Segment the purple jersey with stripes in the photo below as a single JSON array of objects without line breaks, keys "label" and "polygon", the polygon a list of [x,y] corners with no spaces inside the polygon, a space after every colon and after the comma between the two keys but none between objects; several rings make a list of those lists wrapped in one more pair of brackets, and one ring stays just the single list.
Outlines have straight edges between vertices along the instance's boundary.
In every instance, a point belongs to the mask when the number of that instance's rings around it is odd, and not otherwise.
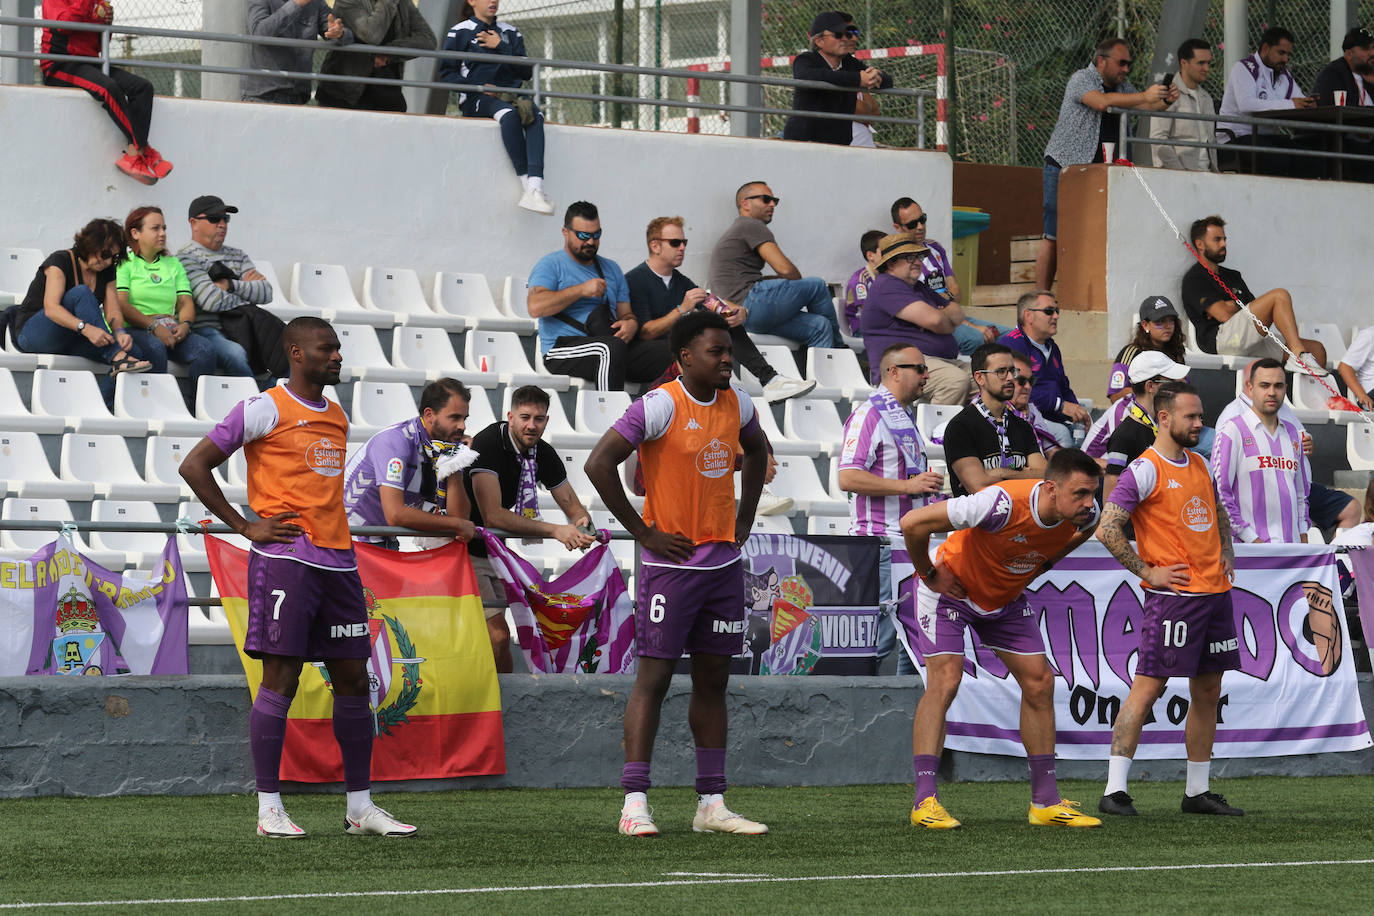
[{"label": "purple jersey with stripes", "polygon": [[[422,493],[423,465],[429,459],[425,452],[431,441],[419,416],[385,427],[376,434],[348,461],[345,471],[344,499],[350,525],[384,526],[388,524],[381,502],[381,487],[391,487],[401,491],[405,506],[429,511],[434,506],[435,492]],[[358,537],[357,540],[379,542],[386,539],[379,537]]]},{"label": "purple jersey with stripes", "polygon": [[1083,449],[1092,458],[1101,458],[1105,456],[1111,435],[1126,415],[1134,401],[1134,394],[1128,394],[1113,403],[1112,408],[1104,412],[1092,425],[1087,432]]},{"label": "purple jersey with stripes", "polygon": [[[928,467],[923,440],[916,430],[919,453],[915,466],[909,466],[902,451],[881,418],[881,412],[866,400],[857,405],[845,423],[838,470],[857,469],[889,480],[903,480],[926,471]],[[896,496],[869,496],[861,494],[850,494],[850,535],[890,536],[900,533],[900,518],[914,506],[924,506],[928,501],[928,497]]]},{"label": "purple jersey with stripes", "polygon": [[1310,526],[1308,500],[1311,483],[1310,465],[1302,450],[1302,428],[1279,416],[1277,430],[1271,435],[1253,408],[1246,408],[1219,426],[1213,453],[1213,471],[1219,499],[1231,518],[1234,538],[1242,542],[1296,543]]}]

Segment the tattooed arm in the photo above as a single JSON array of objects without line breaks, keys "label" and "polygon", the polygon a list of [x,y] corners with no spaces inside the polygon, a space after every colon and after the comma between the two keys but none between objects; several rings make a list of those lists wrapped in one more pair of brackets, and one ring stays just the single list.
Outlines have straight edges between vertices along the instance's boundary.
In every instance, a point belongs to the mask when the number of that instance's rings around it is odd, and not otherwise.
[{"label": "tattooed arm", "polygon": [[1190,580],[1186,564],[1181,563],[1168,566],[1153,566],[1145,562],[1132,547],[1125,534],[1125,525],[1130,517],[1126,511],[1116,504],[1109,502],[1104,509],[1097,536],[1112,555],[1130,572],[1140,577],[1148,587],[1157,590],[1171,590],[1177,593],[1179,587],[1187,584]]},{"label": "tattooed arm", "polygon": [[1217,510],[1217,526],[1219,535],[1224,573],[1228,580],[1234,580],[1234,542],[1230,517],[1226,509],[1218,501]]}]

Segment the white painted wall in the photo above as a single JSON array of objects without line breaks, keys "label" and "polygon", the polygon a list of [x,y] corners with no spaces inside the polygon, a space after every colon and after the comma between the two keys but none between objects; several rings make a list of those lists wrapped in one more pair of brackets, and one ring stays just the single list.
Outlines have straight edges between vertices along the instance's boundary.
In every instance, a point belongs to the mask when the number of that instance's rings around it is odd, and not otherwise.
[{"label": "white painted wall", "polygon": [[[1374,248],[1374,226],[1361,215],[1374,205],[1374,187],[1360,184],[1144,169],[1139,172],[1185,239],[1194,220],[1215,213],[1227,220],[1228,256],[1225,266],[1240,271],[1256,296],[1278,286],[1291,292],[1299,321],[1337,322],[1348,338],[1352,326],[1372,323],[1368,301],[1370,253]],[[1114,355],[1130,336],[1141,299],[1154,294],[1166,294],[1181,310],[1180,279],[1194,259],[1173,234],[1130,169],[1110,168],[1108,178],[1107,257],[1109,324],[1107,359]]]},{"label": "white painted wall", "polygon": [[411,115],[407,116],[158,97],[152,121],[151,141],[176,167],[171,175],[153,187],[141,186],[112,167],[123,140],[101,109],[83,91],[0,85],[0,246],[63,248],[86,219],[107,214],[120,220],[134,205],[159,204],[169,217],[169,245],[174,251],[190,238],[185,216],[190,199],[210,192],[239,207],[227,241],[274,265],[284,280],[295,260],[345,264],[357,286],[364,266],[409,267],[431,277],[435,270],[481,271],[495,284],[505,275],[525,275],[541,255],[560,246],[562,210],[576,198],[597,203],[606,233],[600,250],[628,270],[645,257],[644,227],[653,216],[681,214],[691,241],[683,272],[704,285],[711,245],[734,217],[733,190],[747,179],[763,178],[782,199],[772,226],[781,247],[805,274],[843,280],[862,262],[857,243],[864,230],[891,226],[887,208],[898,196],[912,195],[930,212],[930,237],[950,239],[952,164],[944,153],[850,149],[811,144],[549,125],[546,190],[559,206],[554,218],[517,209],[519,190],[493,121]]}]

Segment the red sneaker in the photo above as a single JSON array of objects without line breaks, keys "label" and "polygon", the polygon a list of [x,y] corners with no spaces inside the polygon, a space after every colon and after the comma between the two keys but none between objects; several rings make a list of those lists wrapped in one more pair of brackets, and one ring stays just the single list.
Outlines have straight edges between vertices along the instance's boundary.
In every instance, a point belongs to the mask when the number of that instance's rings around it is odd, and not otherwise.
[{"label": "red sneaker", "polygon": [[148,165],[145,159],[141,156],[135,156],[127,153],[115,162],[117,168],[135,180],[146,185],[152,185],[157,182],[158,176]]},{"label": "red sneaker", "polygon": [[173,164],[163,158],[159,151],[149,145],[143,148],[143,155],[149,167],[159,180],[165,177],[173,170]]}]

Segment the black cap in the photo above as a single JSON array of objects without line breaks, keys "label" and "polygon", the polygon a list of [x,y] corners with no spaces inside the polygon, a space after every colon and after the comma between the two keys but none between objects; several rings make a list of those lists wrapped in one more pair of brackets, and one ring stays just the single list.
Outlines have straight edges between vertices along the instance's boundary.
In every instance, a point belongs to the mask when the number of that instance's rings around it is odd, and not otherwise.
[{"label": "black cap", "polygon": [[1149,296],[1141,304],[1139,310],[1139,316],[1141,320],[1156,321],[1166,317],[1172,317],[1179,318],[1176,308],[1168,298],[1161,296]]},{"label": "black cap", "polygon": [[226,205],[220,197],[212,195],[203,195],[194,199],[189,206],[188,218],[193,218],[202,215],[208,216],[239,212],[237,207]]},{"label": "black cap", "polygon": [[1342,51],[1349,50],[1356,47],[1367,48],[1374,46],[1374,35],[1367,29],[1363,27],[1356,27],[1347,32],[1342,43]]},{"label": "black cap", "polygon": [[836,35],[843,35],[850,26],[841,14],[835,11],[826,11],[817,15],[812,23],[809,34],[814,37],[828,30]]}]

